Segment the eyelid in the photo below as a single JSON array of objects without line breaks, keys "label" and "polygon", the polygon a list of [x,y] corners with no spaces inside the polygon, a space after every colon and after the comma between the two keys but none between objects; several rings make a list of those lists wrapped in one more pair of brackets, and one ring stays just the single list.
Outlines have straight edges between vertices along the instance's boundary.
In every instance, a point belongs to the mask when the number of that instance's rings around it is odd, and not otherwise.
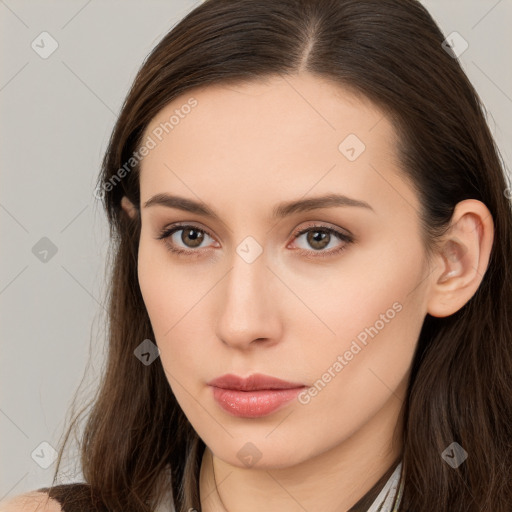
[{"label": "eyelid", "polygon": [[[199,231],[204,233],[214,240],[216,241],[216,238],[206,229],[197,225],[192,221],[188,222],[177,222],[163,228],[160,233],[156,238],[158,240],[162,240],[165,242],[176,232],[182,230],[186,228],[193,228]],[[186,254],[186,253],[193,254],[198,254],[201,250],[177,248],[176,250],[168,248],[172,252]]]},{"label": "eyelid", "polygon": [[311,222],[306,222],[306,226],[302,225],[301,227],[294,230],[291,235],[296,237],[310,230],[317,228],[318,230],[323,229],[329,232],[336,233],[343,236],[347,238],[354,239],[354,236],[347,230],[331,224],[326,222],[318,221],[309,221]]},{"label": "eyelid", "polygon": [[293,238],[292,243],[300,236],[311,231],[322,231],[327,232],[342,242],[342,245],[328,250],[321,250],[317,251],[310,249],[297,248],[295,250],[309,259],[316,259],[327,258],[337,256],[351,244],[355,242],[355,237],[348,231],[338,227],[334,227],[321,221],[317,222],[312,221],[305,226],[297,229],[292,233]]},{"label": "eyelid", "polygon": [[[293,237],[292,242],[302,235],[315,229],[319,231],[323,230],[334,236],[344,244],[340,247],[325,251],[321,250],[318,251],[299,248],[294,249],[302,254],[313,259],[332,256],[339,253],[356,240],[351,233],[344,229],[322,221],[311,221],[294,230],[291,235]],[[177,232],[186,228],[194,228],[204,233],[216,241],[216,238],[206,229],[195,224],[194,220],[187,222],[177,222],[163,228],[160,232],[156,239],[165,241],[169,251],[178,255],[197,256],[207,248],[199,249],[170,248],[167,239]],[[288,248],[289,242],[286,246]]]}]

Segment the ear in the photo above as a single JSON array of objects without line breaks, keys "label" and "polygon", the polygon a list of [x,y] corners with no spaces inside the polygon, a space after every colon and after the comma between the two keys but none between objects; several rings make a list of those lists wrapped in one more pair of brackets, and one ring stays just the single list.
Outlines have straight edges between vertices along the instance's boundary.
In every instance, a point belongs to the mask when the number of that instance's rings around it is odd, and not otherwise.
[{"label": "ear", "polygon": [[121,200],[121,206],[124,211],[133,219],[136,217],[137,213],[137,209],[134,205],[128,198],[127,196],[123,196]]},{"label": "ear", "polygon": [[469,199],[460,202],[456,205],[448,232],[443,236],[435,255],[434,270],[429,278],[431,283],[427,305],[427,312],[433,317],[446,317],[456,312],[468,302],[477,290],[487,269],[494,237],[494,228],[492,216],[485,204],[477,200]]}]

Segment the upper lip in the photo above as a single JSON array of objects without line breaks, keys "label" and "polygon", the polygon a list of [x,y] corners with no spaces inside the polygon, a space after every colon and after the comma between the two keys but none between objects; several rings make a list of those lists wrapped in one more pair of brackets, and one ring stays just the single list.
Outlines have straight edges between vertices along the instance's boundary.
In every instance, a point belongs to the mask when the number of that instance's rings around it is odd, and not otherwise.
[{"label": "upper lip", "polygon": [[305,384],[289,382],[270,376],[256,373],[243,378],[233,374],[227,374],[214,379],[207,384],[219,388],[245,391],[283,389],[290,389],[304,387]]}]

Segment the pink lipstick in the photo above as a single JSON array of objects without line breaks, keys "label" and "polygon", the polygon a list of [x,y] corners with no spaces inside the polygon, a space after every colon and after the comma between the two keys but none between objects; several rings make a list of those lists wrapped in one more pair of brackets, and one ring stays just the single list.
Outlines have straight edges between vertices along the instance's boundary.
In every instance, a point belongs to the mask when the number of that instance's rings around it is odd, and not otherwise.
[{"label": "pink lipstick", "polygon": [[306,387],[303,383],[288,382],[283,380],[261,374],[253,374],[246,378],[242,378],[232,374],[226,374],[207,383],[213,388],[213,397],[222,408],[234,416],[252,418],[264,416],[276,411],[295,398],[300,391]]}]

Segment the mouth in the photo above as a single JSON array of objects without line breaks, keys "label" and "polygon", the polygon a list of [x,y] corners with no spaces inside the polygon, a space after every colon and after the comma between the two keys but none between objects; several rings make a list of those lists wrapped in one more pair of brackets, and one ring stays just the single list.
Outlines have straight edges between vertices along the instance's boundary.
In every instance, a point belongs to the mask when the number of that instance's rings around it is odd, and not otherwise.
[{"label": "mouth", "polygon": [[280,409],[294,399],[300,391],[308,386],[301,383],[290,382],[262,374],[253,374],[246,378],[239,377],[232,374],[226,374],[207,383],[213,390],[213,397],[219,406],[225,411],[237,417],[254,418],[268,415]]}]

